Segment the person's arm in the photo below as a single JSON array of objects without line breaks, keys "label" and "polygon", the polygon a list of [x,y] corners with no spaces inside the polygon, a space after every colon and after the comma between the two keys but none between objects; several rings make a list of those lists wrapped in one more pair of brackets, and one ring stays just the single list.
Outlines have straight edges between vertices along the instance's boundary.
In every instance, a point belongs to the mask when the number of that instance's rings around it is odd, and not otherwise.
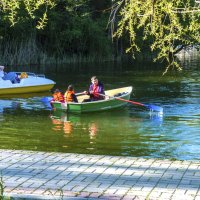
[{"label": "person's arm", "polygon": [[74,102],[78,102],[78,100],[75,94],[72,94],[73,103]]},{"label": "person's arm", "polygon": [[98,89],[98,93],[103,94],[104,94],[104,88],[103,84],[99,84]]},{"label": "person's arm", "polygon": [[64,95],[64,100],[66,103],[67,99],[67,90]]},{"label": "person's arm", "polygon": [[88,91],[84,91],[84,94],[89,95],[92,93],[93,89],[93,88],[92,84],[91,84]]},{"label": "person's arm", "polygon": [[93,85],[91,84],[89,88],[89,93],[88,91],[89,94],[93,92]]}]

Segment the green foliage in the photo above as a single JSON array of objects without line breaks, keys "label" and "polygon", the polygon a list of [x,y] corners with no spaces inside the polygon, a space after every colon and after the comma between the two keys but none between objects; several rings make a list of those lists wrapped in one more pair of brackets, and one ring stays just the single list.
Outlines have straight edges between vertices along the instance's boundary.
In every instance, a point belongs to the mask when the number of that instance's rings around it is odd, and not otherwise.
[{"label": "green foliage", "polygon": [[200,43],[200,28],[199,24],[200,20],[200,8],[196,5],[194,0],[145,0],[147,1],[139,0],[121,0],[116,3],[113,8],[113,12],[111,14],[111,21],[113,24],[116,19],[116,12],[119,11],[120,17],[117,29],[112,35],[118,37],[122,37],[126,34],[130,35],[129,36],[130,45],[126,52],[132,51],[133,55],[137,52],[141,50],[141,46],[138,45],[137,38],[141,38],[142,40],[147,42],[150,46],[151,51],[158,53],[154,61],[166,59],[169,64],[169,67],[174,66],[180,69],[179,65],[178,65],[173,56],[183,48],[188,46],[195,45]]},{"label": "green foliage", "polygon": [[[34,19],[38,17],[38,23],[37,28],[43,28],[46,23],[47,17],[47,12],[48,8],[52,9],[55,5],[55,0],[1,0],[0,7],[1,10],[5,13],[5,17],[8,19],[11,24],[11,26],[13,26],[21,20],[21,9],[23,10],[23,14],[25,10],[26,12],[26,13],[30,18]],[[44,9],[42,16],[37,16],[37,11],[41,9]]]},{"label": "green foliage", "polygon": [[[200,43],[200,28],[199,24],[200,18],[200,10],[199,5],[193,0],[120,0],[19,0],[0,0],[0,34],[1,52],[6,52],[6,55],[13,52],[17,54],[16,49],[22,47],[28,40],[33,42],[37,45],[31,45],[29,41],[30,51],[37,52],[39,50],[51,57],[60,58],[67,56],[81,55],[88,56],[104,56],[113,54],[113,45],[106,26],[110,9],[113,3],[112,11],[110,16],[112,37],[116,37],[115,43],[117,51],[126,48],[126,53],[130,53],[137,56],[142,51],[147,51],[151,50],[156,56],[154,61],[161,61],[165,60],[169,63],[169,67],[177,67],[177,69],[181,69],[176,60],[174,55],[184,48],[194,46],[197,48]],[[117,23],[117,29],[113,29]],[[121,47],[118,46],[120,40]]]},{"label": "green foliage", "polygon": [[79,1],[79,4],[72,3],[71,0],[69,4],[65,1],[59,3],[53,8],[49,14],[48,19],[48,23],[41,35],[40,40],[43,40],[46,51],[54,51],[57,57],[62,57],[66,53],[69,55],[80,54],[84,54],[85,56],[95,54],[103,55],[104,54],[108,54],[111,50],[111,41],[108,40],[106,29],[107,17],[103,16],[97,20],[94,21],[91,16],[89,10],[91,9],[85,4],[81,4]]},{"label": "green foliage", "polygon": [[[110,13],[101,11],[97,18],[93,18],[94,9],[90,5],[90,0],[81,0],[77,1],[71,0],[3,0],[0,4],[0,48],[3,55],[0,58],[13,53],[12,57],[17,59],[11,61],[21,63],[15,54],[20,54],[24,58],[22,50],[22,46],[31,48],[28,52],[38,52],[38,59],[40,59],[40,55],[44,54],[50,57],[54,57],[56,59],[61,59],[67,56],[83,56],[87,57],[96,56],[102,57],[105,56],[112,55],[112,44],[107,30],[106,29],[107,21]],[[37,46],[29,44],[33,41]],[[21,49],[19,53],[15,50],[18,50]]]}]

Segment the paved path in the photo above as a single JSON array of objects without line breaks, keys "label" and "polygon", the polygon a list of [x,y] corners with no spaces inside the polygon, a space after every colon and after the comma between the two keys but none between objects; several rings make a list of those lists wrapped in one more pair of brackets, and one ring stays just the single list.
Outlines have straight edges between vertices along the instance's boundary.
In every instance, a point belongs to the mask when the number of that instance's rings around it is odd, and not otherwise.
[{"label": "paved path", "polygon": [[44,199],[101,199],[116,200],[120,199],[127,200],[131,199],[138,200],[177,200],[191,199],[200,200],[200,162],[162,160],[152,159],[145,159],[132,157],[112,156],[100,156],[80,154],[60,153],[51,153],[27,151],[0,150],[0,170],[3,178],[4,194],[13,197],[17,199],[21,198]]}]

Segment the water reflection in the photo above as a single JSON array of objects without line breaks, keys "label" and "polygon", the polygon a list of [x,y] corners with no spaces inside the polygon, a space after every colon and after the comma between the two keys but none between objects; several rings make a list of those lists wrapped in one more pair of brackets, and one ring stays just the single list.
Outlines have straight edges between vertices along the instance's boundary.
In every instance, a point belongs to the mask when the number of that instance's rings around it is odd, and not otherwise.
[{"label": "water reflection", "polygon": [[63,130],[63,132],[67,135],[71,134],[73,130],[73,124],[70,120],[69,122],[68,115],[66,113],[57,111],[53,111],[50,115],[51,120],[52,122],[52,126],[53,124],[52,130],[56,131],[60,131]]},{"label": "water reflection", "polygon": [[2,115],[5,110],[6,109],[10,109],[14,110],[18,108],[19,108],[20,104],[17,100],[1,100],[0,98],[0,112]]},{"label": "water reflection", "polygon": [[53,127],[52,125],[52,130],[57,131],[62,131],[67,135],[72,134],[74,130],[81,129],[84,133],[86,130],[89,135],[91,140],[96,138],[97,134],[99,131],[99,126],[97,121],[99,121],[97,115],[94,119],[95,114],[91,119],[88,115],[87,118],[87,120],[84,115],[80,115],[65,113],[67,112],[57,111],[52,111],[51,115],[50,113],[50,117]]},{"label": "water reflection", "polygon": [[98,131],[99,131],[98,126],[96,123],[92,122],[93,123],[89,123],[89,129],[90,139],[95,139],[96,136]]},{"label": "water reflection", "polygon": [[[115,154],[114,155],[124,154],[130,155],[134,152],[140,151],[141,145],[138,144],[147,140],[143,138],[143,130],[149,127],[149,123],[152,122],[151,129],[159,131],[163,121],[163,116],[154,115],[143,111],[137,112],[133,109],[131,110],[129,106],[124,108],[110,111],[93,113],[77,114],[72,114],[60,111],[52,111],[50,117],[52,125],[51,130],[57,133],[64,134],[62,135],[69,138],[63,146],[69,148],[73,147],[74,151],[79,151],[72,145],[76,145],[78,144],[85,153],[88,151],[91,153]],[[151,137],[155,137],[160,138],[160,133]],[[70,143],[69,137],[73,138]],[[149,147],[147,149],[148,153],[149,153]],[[138,138],[142,138],[142,140]]]},{"label": "water reflection", "polygon": [[37,110],[45,109],[49,110],[49,105],[44,104],[40,99],[46,95],[49,95],[49,92],[44,92],[46,93],[36,93],[24,94],[6,95],[7,96],[1,95],[0,98],[0,113],[2,113],[6,110],[14,110],[18,109],[25,110],[34,110],[39,109]]}]

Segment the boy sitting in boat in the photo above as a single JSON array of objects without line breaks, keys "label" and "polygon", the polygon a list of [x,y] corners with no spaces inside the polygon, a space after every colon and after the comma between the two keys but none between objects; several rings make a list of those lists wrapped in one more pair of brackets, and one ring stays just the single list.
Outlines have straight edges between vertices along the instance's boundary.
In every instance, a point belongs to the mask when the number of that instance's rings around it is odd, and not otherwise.
[{"label": "boy sitting in boat", "polygon": [[56,89],[53,94],[53,98],[52,101],[58,101],[64,103],[64,97],[62,93],[59,89]]},{"label": "boy sitting in boat", "polygon": [[72,85],[69,85],[67,90],[64,95],[65,102],[78,102],[77,97],[76,96]]},{"label": "boy sitting in boat", "polygon": [[90,91],[85,91],[84,93],[88,95],[90,95],[90,100],[88,101],[93,101],[102,100],[106,97],[103,96],[105,95],[104,88],[103,84],[98,80],[96,76],[93,76],[91,79],[92,84],[90,85],[89,90]]}]

